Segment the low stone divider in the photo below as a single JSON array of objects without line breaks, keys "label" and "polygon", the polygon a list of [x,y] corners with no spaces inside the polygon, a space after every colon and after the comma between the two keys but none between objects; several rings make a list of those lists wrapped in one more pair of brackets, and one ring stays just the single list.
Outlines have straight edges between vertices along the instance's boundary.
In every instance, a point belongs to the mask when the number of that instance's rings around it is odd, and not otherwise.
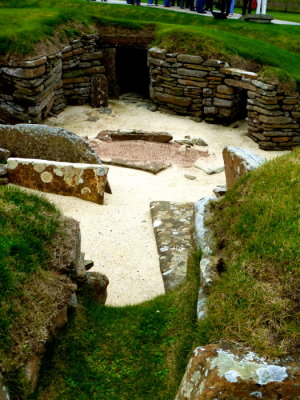
[{"label": "low stone divider", "polygon": [[82,199],[100,204],[103,204],[104,198],[104,193],[107,180],[107,174],[108,170],[104,166],[95,164],[80,164],[33,159],[13,158],[9,158],[7,162],[8,166],[8,172],[9,182],[18,185],[41,191],[58,194],[78,197]]},{"label": "low stone divider", "polygon": [[229,146],[225,148],[224,147],[223,152],[224,165],[225,171],[227,188],[230,188],[236,181],[247,173],[257,168],[261,165],[267,160],[247,150],[231,146]]}]

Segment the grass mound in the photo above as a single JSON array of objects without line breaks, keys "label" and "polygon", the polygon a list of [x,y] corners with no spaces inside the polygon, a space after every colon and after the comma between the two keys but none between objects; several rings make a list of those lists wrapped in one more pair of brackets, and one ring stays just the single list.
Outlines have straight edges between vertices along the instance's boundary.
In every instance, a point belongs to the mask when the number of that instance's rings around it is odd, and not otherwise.
[{"label": "grass mound", "polygon": [[31,398],[38,399],[48,399],[73,400],[76,392],[76,399],[81,400],[90,399],[121,400],[160,399],[168,400],[174,398],[188,360],[193,342],[196,323],[196,305],[197,299],[199,258],[190,257],[187,281],[174,291],[139,305],[123,307],[105,307],[86,300],[71,323],[62,334],[53,348],[53,358],[44,365],[44,371],[37,393]]},{"label": "grass mound", "polygon": [[7,385],[14,388],[14,395],[21,389],[22,384],[17,376],[16,372],[29,353],[30,354],[44,342],[46,333],[45,329],[56,309],[56,305],[63,303],[63,297],[69,293],[67,278],[57,274],[47,269],[48,248],[57,231],[61,228],[61,219],[60,212],[46,200],[38,196],[26,193],[15,187],[0,187],[0,326],[0,355],[1,365]]},{"label": "grass mound", "polygon": [[240,56],[253,61],[261,65],[268,65],[285,70],[300,82],[300,55],[299,26],[249,24],[239,20],[218,20],[195,15],[145,7],[134,7],[91,2],[84,0],[35,0],[17,1],[0,0],[0,54],[11,53],[22,55],[31,53],[38,42],[48,41],[49,46],[59,40],[63,42],[66,38],[76,36],[83,32],[96,32],[99,25],[116,25],[133,29],[140,29],[153,27],[155,44],[166,47],[173,51],[184,51],[188,53],[196,53],[203,50],[212,55],[226,54],[230,57]]},{"label": "grass mound", "polygon": [[297,149],[290,155],[274,159],[245,177],[234,186],[221,201],[213,205],[214,217],[209,223],[215,233],[219,252],[223,260],[225,269],[212,289],[209,299],[207,317],[200,323],[199,336],[200,341],[213,343],[222,339],[243,342],[262,355],[275,357],[299,352],[300,338],[300,317],[299,310],[300,290],[300,248],[299,244],[300,228],[300,150]]}]

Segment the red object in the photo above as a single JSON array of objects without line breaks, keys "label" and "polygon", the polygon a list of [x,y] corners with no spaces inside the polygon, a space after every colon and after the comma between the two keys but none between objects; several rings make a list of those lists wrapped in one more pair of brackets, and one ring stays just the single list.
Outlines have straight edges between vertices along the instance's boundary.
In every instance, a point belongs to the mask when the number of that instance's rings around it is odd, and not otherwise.
[{"label": "red object", "polygon": [[257,0],[252,0],[251,6],[252,10],[256,9],[257,7]]}]

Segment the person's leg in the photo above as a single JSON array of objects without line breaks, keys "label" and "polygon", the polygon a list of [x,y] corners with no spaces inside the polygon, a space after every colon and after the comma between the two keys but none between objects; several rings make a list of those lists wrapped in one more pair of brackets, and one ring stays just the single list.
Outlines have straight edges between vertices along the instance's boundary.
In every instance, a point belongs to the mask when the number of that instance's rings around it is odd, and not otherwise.
[{"label": "person's leg", "polygon": [[267,0],[262,0],[262,12],[261,12],[264,16],[267,12]]},{"label": "person's leg", "polygon": [[234,13],[235,1],[236,0],[232,0],[230,6],[230,14],[233,14]]},{"label": "person's leg", "polygon": [[245,15],[246,13],[248,2],[248,0],[243,0],[242,15]]}]

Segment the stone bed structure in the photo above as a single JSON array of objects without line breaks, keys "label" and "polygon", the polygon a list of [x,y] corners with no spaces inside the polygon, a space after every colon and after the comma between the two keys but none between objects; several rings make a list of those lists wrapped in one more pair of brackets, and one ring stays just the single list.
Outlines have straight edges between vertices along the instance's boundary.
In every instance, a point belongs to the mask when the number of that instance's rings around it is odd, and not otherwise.
[{"label": "stone bed structure", "polygon": [[[231,68],[226,61],[205,58],[200,55],[174,54],[158,48],[149,48],[148,53],[149,74],[144,80],[150,79],[150,97],[160,110],[182,115],[188,115],[212,123],[228,124],[238,118],[248,117],[248,134],[261,148],[270,150],[289,149],[300,144],[300,98],[296,88],[284,88],[280,85],[263,82],[258,73]],[[142,31],[138,33],[120,28],[110,28],[100,34],[83,35],[80,39],[72,39],[69,44],[54,54],[28,60],[15,60],[5,57],[0,60],[0,122],[16,124],[20,122],[38,123],[50,115],[58,114],[69,104],[83,104],[88,103],[93,107],[107,106],[108,94],[118,97],[118,48],[123,47],[128,49],[132,46],[144,51],[153,39],[152,32]]]}]

